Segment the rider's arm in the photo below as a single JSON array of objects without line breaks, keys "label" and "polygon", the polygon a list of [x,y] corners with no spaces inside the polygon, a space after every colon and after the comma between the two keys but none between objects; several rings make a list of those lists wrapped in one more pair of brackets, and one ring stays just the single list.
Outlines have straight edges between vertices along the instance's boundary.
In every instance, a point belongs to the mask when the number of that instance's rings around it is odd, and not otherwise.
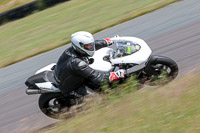
[{"label": "rider's arm", "polygon": [[97,84],[101,83],[104,79],[109,80],[111,83],[115,81],[116,80],[124,78],[124,70],[121,69],[115,72],[98,72],[91,68],[87,63],[80,59],[76,58],[75,60],[74,58],[74,64],[72,64],[73,69],[76,74],[81,76],[96,84]]},{"label": "rider's arm", "polygon": [[112,43],[112,41],[108,38],[104,38],[104,40],[95,40],[95,46],[96,50],[100,49],[101,48],[110,46]]},{"label": "rider's arm", "polygon": [[86,79],[90,80],[91,81],[96,84],[98,84],[102,81],[104,80],[102,79],[108,79],[109,77],[109,73],[98,72],[93,69],[84,61],[78,58],[74,58],[76,59],[73,59],[72,64],[72,69],[74,72],[74,73],[83,77]]}]

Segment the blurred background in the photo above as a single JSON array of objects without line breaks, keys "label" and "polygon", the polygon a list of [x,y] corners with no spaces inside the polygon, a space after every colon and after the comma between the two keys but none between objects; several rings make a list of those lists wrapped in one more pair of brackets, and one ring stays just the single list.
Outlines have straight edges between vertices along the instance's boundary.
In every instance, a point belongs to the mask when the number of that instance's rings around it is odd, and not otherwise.
[{"label": "blurred background", "polygon": [[[200,48],[200,4],[199,0],[100,0],[0,0],[0,132],[5,133],[38,132],[79,132],[83,133],[94,132],[125,132],[130,133],[134,132],[143,133],[149,132],[156,133],[167,133],[171,132],[176,133],[200,133],[200,127],[199,85]],[[39,95],[29,96],[25,94],[26,87],[24,83],[27,78],[35,73],[35,71],[53,62],[56,62],[61,54],[70,44],[70,35],[75,32],[81,30],[87,31],[93,33],[96,39],[101,39],[105,37],[111,37],[115,35],[126,36],[134,36],[144,39],[152,49],[154,54],[170,57],[178,63],[180,70],[177,80],[165,86],[152,87],[148,87],[138,90],[134,88],[130,89],[131,82],[128,86],[123,87],[124,91],[119,89],[111,95],[106,95],[106,104],[97,105],[86,113],[80,114],[72,119],[62,121],[49,118],[42,114],[38,106],[38,99]]]}]

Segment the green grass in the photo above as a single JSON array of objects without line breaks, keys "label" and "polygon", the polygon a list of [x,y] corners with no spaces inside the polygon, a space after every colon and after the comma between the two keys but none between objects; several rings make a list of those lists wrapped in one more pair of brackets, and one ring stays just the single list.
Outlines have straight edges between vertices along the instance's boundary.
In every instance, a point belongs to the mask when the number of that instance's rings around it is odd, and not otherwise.
[{"label": "green grass", "polygon": [[[199,105],[200,97],[200,73],[195,75],[189,75],[162,87],[145,88],[138,90],[133,89],[127,93],[122,90],[128,90],[123,86],[120,91],[119,87],[117,91],[124,94],[119,97],[113,99],[109,98],[104,102],[104,104],[96,105],[91,109],[70,119],[57,124],[49,128],[41,130],[38,132],[47,133],[112,133],[200,133],[200,103]],[[110,94],[105,95],[110,98]]]},{"label": "green grass", "polygon": [[2,5],[6,4],[12,0],[1,0],[0,3],[0,5]]},{"label": "green grass", "polygon": [[0,27],[0,68],[14,63],[35,55],[49,50],[63,45],[70,41],[70,35],[74,32],[82,30],[88,31],[94,33],[104,29],[123,22],[130,19],[144,14],[159,8],[167,5],[178,0],[175,0],[138,0],[94,0],[71,0],[73,1],[66,2],[40,12],[34,14],[25,18],[12,22],[6,24]]},{"label": "green grass", "polygon": [[33,1],[35,0],[0,0],[0,13],[7,11],[11,9],[13,9],[20,6],[28,3]]}]

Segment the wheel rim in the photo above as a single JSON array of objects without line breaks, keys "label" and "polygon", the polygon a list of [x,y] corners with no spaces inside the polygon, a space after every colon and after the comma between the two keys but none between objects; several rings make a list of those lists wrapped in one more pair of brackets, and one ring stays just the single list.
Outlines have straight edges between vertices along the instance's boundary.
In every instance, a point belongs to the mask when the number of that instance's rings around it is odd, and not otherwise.
[{"label": "wheel rim", "polygon": [[167,65],[163,64],[155,64],[150,66],[154,69],[155,73],[155,74],[150,76],[149,78],[150,80],[150,84],[153,85],[162,85],[167,83],[173,79],[174,79],[174,75],[171,67]]},{"label": "wheel rim", "polygon": [[[54,98],[52,99],[51,99],[47,102],[46,102],[45,106],[42,110],[44,113],[50,117],[57,119],[63,119],[70,118],[74,116],[76,112],[81,110],[80,105],[81,105],[82,101],[81,103],[80,100],[76,99],[70,99],[70,103],[71,105],[66,104],[67,100],[66,99]],[[79,108],[75,109],[72,112],[71,107],[74,106],[72,107],[76,106],[80,106]]]},{"label": "wheel rim", "polygon": [[61,118],[60,115],[66,112],[67,112],[69,107],[67,105],[63,104],[65,101],[67,102],[67,101],[62,99],[63,98],[53,98],[51,99],[45,103],[44,108],[43,106],[42,112],[46,114],[47,116],[58,119],[59,118]]},{"label": "wheel rim", "polygon": [[47,109],[49,113],[53,115],[53,114],[60,113],[62,113],[60,111],[61,105],[55,97],[54,99],[52,99],[48,102],[48,106]]}]

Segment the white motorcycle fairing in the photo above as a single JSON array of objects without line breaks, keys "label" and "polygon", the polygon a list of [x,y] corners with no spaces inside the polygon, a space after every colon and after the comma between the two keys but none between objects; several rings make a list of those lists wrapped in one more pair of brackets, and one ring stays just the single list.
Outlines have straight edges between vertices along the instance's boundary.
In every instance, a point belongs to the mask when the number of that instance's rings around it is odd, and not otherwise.
[{"label": "white motorcycle fairing", "polygon": [[[136,52],[132,54],[116,58],[112,58],[111,57],[110,62],[104,60],[103,58],[106,56],[112,56],[111,54],[117,50],[116,48],[118,44],[113,44],[114,46],[102,48],[96,51],[95,52],[92,58],[94,59],[94,61],[91,65],[90,63],[90,67],[96,70],[103,71],[110,71],[113,67],[113,65],[118,64],[136,64],[139,66],[134,66],[139,69],[145,67],[145,64],[149,58],[152,52],[152,51],[145,41],[141,39],[134,37],[121,37],[117,36],[109,39],[114,42],[118,41],[127,42],[125,41],[130,41],[140,46],[140,49]],[[57,64],[55,63],[53,63],[49,65],[42,68],[35,73],[36,74],[47,70],[51,71],[51,68]],[[129,44],[124,44],[127,45]]]},{"label": "white motorcycle fairing", "polygon": [[52,69],[56,64],[57,63],[52,63],[42,68],[35,72],[37,73],[34,74],[42,73],[40,72],[47,71],[52,71]]},{"label": "white motorcycle fairing", "polygon": [[[108,47],[100,49],[96,51],[92,58],[94,59],[94,63],[89,66],[93,68],[93,69],[101,71],[110,71],[113,67],[113,65],[118,64],[136,64],[136,65],[132,71],[136,71],[145,67],[145,64],[149,58],[152,52],[150,48],[144,40],[134,37],[115,37],[109,39],[114,42],[120,41],[129,43],[130,41],[134,44],[136,44],[140,46],[140,49],[134,53],[129,55],[123,56],[116,58],[112,58],[111,57],[110,62],[106,61],[103,59],[106,55],[110,55],[112,52],[116,52],[113,50],[117,48],[114,48]],[[120,45],[116,43],[111,47],[119,47],[115,45]],[[130,44],[126,44],[124,45],[128,45]]]}]

